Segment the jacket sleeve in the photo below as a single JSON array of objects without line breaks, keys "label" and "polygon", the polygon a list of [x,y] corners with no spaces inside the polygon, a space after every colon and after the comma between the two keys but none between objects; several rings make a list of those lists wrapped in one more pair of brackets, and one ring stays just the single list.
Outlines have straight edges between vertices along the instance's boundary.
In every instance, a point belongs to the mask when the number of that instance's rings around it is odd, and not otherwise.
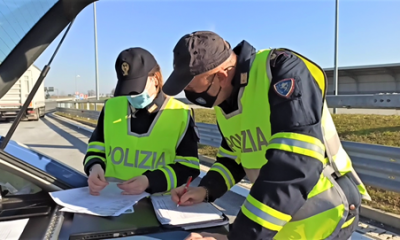
[{"label": "jacket sleeve", "polygon": [[[221,145],[217,154],[216,161],[201,181],[199,185],[205,187],[208,191],[208,201],[212,202],[224,195],[228,191],[236,184],[242,180],[246,174],[239,160],[228,145],[224,137],[222,137]],[[223,136],[219,126],[218,126],[221,136]]]},{"label": "jacket sleeve", "polygon": [[88,147],[85,155],[83,165],[84,163],[84,172],[88,175],[89,175],[89,171],[91,167],[95,164],[100,164],[105,171],[106,165],[105,145],[104,140],[104,107],[100,113],[97,124],[90,138],[88,143]]},{"label": "jacket sleeve", "polygon": [[[323,104],[323,99],[321,91],[303,61],[294,54],[287,51],[276,51],[276,57],[270,65],[272,74],[271,85],[269,92],[270,109],[271,137],[267,147],[266,156],[268,163],[261,168],[259,176],[252,187],[228,235],[228,240],[257,239],[272,239],[302,206],[307,199],[308,194],[318,181],[323,168],[324,154],[323,140],[321,126],[321,119]],[[286,79],[290,81],[285,81],[288,85],[280,85],[279,81]]]},{"label": "jacket sleeve", "polygon": [[149,181],[149,187],[146,191],[151,194],[153,193],[169,191],[172,189],[184,184],[187,182],[189,176],[192,176],[193,179],[197,177],[200,173],[200,165],[198,155],[198,143],[199,139],[195,130],[195,123],[192,117],[190,117],[189,124],[185,134],[178,147],[176,151],[176,158],[174,163],[170,164],[165,167],[159,169],[146,171],[144,175],[148,177]]}]

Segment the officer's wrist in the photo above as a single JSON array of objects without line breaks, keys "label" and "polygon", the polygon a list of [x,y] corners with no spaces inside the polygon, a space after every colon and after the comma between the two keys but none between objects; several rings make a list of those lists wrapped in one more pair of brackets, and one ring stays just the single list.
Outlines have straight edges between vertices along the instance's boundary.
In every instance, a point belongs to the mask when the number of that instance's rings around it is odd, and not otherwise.
[{"label": "officer's wrist", "polygon": [[147,176],[143,174],[144,175],[142,175],[145,180],[145,184],[146,190],[149,189],[150,189],[150,182],[148,176]]},{"label": "officer's wrist", "polygon": [[95,166],[98,165],[101,167],[101,165],[97,163],[93,164],[92,163],[92,167],[91,165],[88,172],[90,173],[88,174],[90,174]]},{"label": "officer's wrist", "polygon": [[203,201],[205,202],[209,202],[209,193],[208,189],[204,186],[199,186],[199,187],[204,189],[206,193],[204,198]]}]

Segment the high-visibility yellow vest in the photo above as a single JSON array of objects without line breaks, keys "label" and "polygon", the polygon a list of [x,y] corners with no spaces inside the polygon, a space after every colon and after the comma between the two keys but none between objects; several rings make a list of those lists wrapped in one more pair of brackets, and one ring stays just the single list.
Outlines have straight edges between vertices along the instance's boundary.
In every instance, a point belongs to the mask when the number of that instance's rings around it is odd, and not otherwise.
[{"label": "high-visibility yellow vest", "polygon": [[190,108],[181,102],[171,98],[166,99],[147,132],[143,134],[139,134],[131,132],[131,112],[129,103],[125,97],[117,97],[109,99],[105,104],[104,111],[104,133],[106,160],[106,168],[105,177],[126,180],[141,175],[148,170],[160,169],[165,173],[168,183],[168,189],[176,188],[176,177],[174,171],[167,165],[179,161],[176,157],[176,150],[188,127],[190,116]]},{"label": "high-visibility yellow vest", "polygon": [[[277,149],[294,151],[292,147],[286,144],[297,145],[299,153],[319,159],[326,166],[319,181],[308,195],[308,199],[302,209],[292,217],[271,211],[268,216],[266,206],[249,195],[242,207],[242,212],[250,219],[265,227],[279,232],[274,239],[324,239],[336,234],[340,229],[351,224],[354,218],[345,223],[348,212],[348,202],[341,189],[332,176],[333,171],[338,176],[348,174],[355,182],[364,199],[370,199],[365,187],[354,170],[350,159],[341,144],[325,100],[322,118],[322,128],[324,139],[324,143],[305,135],[293,133],[278,133],[271,136],[270,121],[270,105],[268,95],[271,80],[269,64],[271,58],[277,57],[270,53],[274,50],[267,49],[258,52],[250,70],[248,84],[240,89],[238,100],[238,110],[227,114],[219,107],[214,107],[218,124],[225,139],[232,151],[220,148],[218,156],[230,158],[241,164],[245,169],[260,169],[264,164],[268,164],[265,158],[266,149]],[[305,64],[321,90],[325,98],[327,83],[326,75],[320,67],[299,54],[287,49],[281,49],[290,51],[298,56]],[[216,164],[210,170],[219,172],[224,178],[229,190],[234,185],[234,180],[228,169],[220,164]],[[315,229],[315,226],[323,226],[323,229]],[[242,74],[242,78],[247,78],[247,74]],[[275,219],[274,223],[271,223],[271,219]],[[310,204],[315,206],[307,208]],[[320,203],[315,205],[315,200]],[[309,149],[305,147],[313,145]]]}]

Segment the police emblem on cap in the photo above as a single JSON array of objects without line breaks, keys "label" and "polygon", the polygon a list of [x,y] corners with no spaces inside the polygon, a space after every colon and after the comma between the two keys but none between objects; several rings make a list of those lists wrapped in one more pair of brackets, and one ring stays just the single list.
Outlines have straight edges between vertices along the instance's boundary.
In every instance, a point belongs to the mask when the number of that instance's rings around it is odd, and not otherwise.
[{"label": "police emblem on cap", "polygon": [[288,98],[291,96],[294,91],[295,85],[294,79],[292,78],[289,78],[281,80],[274,84],[274,89],[277,94],[283,97]]},{"label": "police emblem on cap", "polygon": [[206,104],[206,102],[203,98],[199,97],[201,98],[197,98],[196,101],[197,102],[201,104]]},{"label": "police emblem on cap", "polygon": [[123,76],[127,76],[128,74],[129,69],[130,67],[128,63],[124,62],[123,62],[121,66],[121,68],[123,72]]}]

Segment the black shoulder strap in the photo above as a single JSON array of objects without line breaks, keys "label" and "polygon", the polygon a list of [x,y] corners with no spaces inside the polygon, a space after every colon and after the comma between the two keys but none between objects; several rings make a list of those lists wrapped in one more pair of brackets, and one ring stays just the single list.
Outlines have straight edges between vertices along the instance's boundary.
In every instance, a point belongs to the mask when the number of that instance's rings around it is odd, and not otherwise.
[{"label": "black shoulder strap", "polygon": [[195,119],[195,113],[193,108],[190,108],[191,112],[191,116],[192,116],[194,122],[196,122]]}]

